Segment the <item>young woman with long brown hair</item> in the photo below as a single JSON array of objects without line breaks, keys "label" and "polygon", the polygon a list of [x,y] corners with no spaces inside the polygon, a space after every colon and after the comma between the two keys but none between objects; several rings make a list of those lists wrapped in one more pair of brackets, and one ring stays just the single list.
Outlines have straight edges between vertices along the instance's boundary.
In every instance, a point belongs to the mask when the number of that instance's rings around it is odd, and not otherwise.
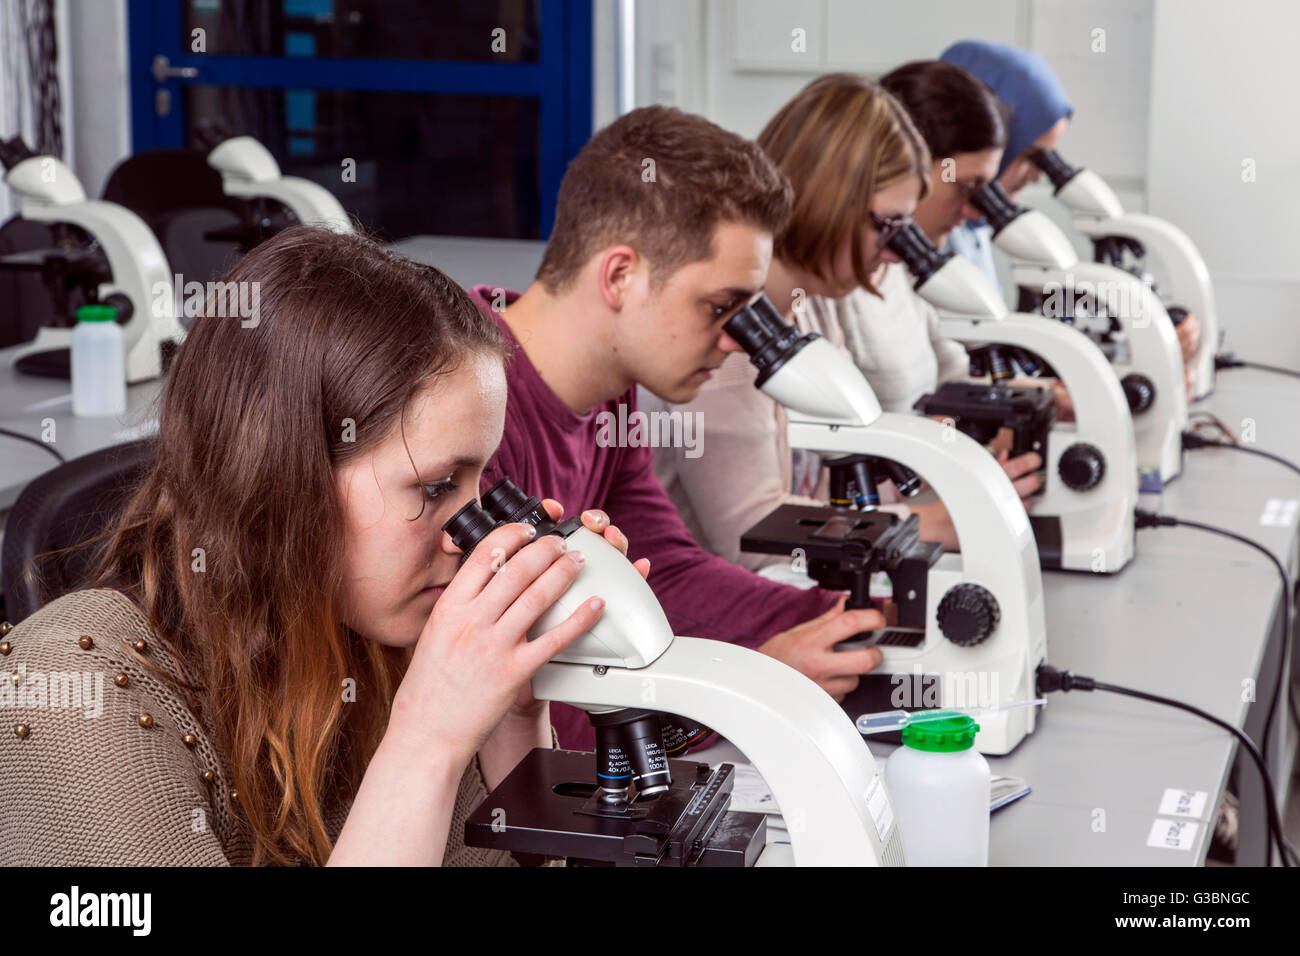
[{"label": "young woman with long brown hair", "polygon": [[[552,744],[547,705],[532,698],[528,682],[538,667],[591,626],[603,607],[596,599],[531,643],[523,635],[577,576],[582,557],[520,523],[501,527],[465,561],[440,526],[477,492],[480,475],[502,434],[506,393],[500,332],[446,275],[390,253],[368,240],[301,226],[258,246],[225,278],[256,285],[261,306],[255,321],[201,316],[190,331],[164,386],[155,455],[104,547],[93,584],[48,604],[7,635],[3,658],[22,693],[0,748],[0,864],[509,864],[509,855],[465,848],[461,830],[470,811],[529,749]],[[81,711],[62,707],[48,694],[58,673],[102,677],[103,699]],[[626,539],[597,511],[583,521],[625,551]]]}]

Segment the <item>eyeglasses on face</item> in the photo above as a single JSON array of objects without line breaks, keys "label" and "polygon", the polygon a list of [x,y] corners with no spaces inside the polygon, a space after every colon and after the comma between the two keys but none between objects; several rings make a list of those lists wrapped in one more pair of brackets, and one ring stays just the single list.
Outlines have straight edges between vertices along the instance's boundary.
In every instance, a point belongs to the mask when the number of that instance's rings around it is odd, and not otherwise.
[{"label": "eyeglasses on face", "polygon": [[909,214],[904,216],[888,218],[880,216],[873,211],[869,211],[870,220],[879,233],[879,243],[884,246],[897,232],[913,222],[913,216]]}]

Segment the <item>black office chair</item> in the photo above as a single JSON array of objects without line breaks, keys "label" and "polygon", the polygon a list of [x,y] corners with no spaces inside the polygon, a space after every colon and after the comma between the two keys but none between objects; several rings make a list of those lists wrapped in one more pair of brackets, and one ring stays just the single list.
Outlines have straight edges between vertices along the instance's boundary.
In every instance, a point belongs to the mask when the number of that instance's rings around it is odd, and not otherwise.
[{"label": "black office chair", "polygon": [[174,273],[201,282],[218,279],[251,248],[290,223],[291,215],[276,202],[274,211],[260,212],[254,203],[225,195],[220,174],[207,163],[206,152],[195,149],[144,150],[127,157],[111,173],[104,188],[103,199],[123,205],[141,217],[154,232]]},{"label": "black office chair", "polygon": [[111,173],[106,183],[103,198],[132,210],[144,220],[155,234],[172,270],[190,280],[204,282],[220,278],[242,254],[236,241],[209,238],[211,233],[241,226],[244,218],[244,203],[224,194],[220,174],[207,164],[205,155],[195,149],[140,151],[122,161]]},{"label": "black office chair", "polygon": [[77,545],[108,530],[152,460],[156,445],[150,438],[104,449],[69,461],[37,477],[23,489],[7,516],[0,562],[0,578],[3,582],[6,619],[15,624],[56,598],[84,584],[99,550],[93,546],[81,547],[33,561],[38,555]]}]

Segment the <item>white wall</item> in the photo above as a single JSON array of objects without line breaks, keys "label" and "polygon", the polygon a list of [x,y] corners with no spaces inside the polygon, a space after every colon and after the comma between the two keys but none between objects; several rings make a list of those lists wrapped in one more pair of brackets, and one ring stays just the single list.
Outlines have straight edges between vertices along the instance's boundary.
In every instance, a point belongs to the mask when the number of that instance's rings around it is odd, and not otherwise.
[{"label": "white wall", "polygon": [[[755,136],[778,108],[813,77],[836,69],[877,76],[911,59],[935,58],[950,43],[967,37],[1013,43],[1037,50],[1060,75],[1076,106],[1078,119],[1065,143],[1073,160],[1101,172],[1116,188],[1141,198],[1146,162],[1146,138],[1153,0],[917,0],[907,3],[883,0],[640,0],[638,51],[641,64],[637,103],[663,102],[695,110],[744,135]],[[1094,30],[1105,30],[1105,52],[1094,52]]]},{"label": "white wall", "polygon": [[[660,102],[695,111],[746,136],[755,137],[779,107],[815,76],[839,69],[877,77],[906,61],[936,57],[958,39],[979,39],[1017,44],[1038,51],[1061,78],[1077,111],[1062,148],[1069,159],[1103,174],[1129,209],[1144,210],[1153,17],[1153,0],[926,0],[904,4],[881,0],[640,0],[638,22],[638,105]],[[1090,245],[1070,227],[1067,214],[1051,197],[1049,188],[1027,188],[1021,201],[1043,209],[1073,236],[1081,254],[1091,256]]]},{"label": "white wall", "polygon": [[[1294,40],[1300,32],[1300,5],[1253,0],[1240,0],[1228,7],[1211,0],[1155,0],[1155,68],[1151,93],[1149,156],[1149,211],[1181,226],[1201,249],[1214,280],[1221,324],[1227,329],[1226,346],[1244,357],[1300,369],[1300,184],[1300,126],[1296,122],[1295,94],[1300,88],[1300,66]],[[1254,182],[1243,179],[1243,161],[1254,162]]]},{"label": "white wall", "polygon": [[[1300,84],[1294,37],[1300,34],[1300,6],[1249,0],[1226,7],[1218,0],[836,0],[637,0],[637,105],[664,102],[705,115],[743,134],[754,136],[781,104],[820,71],[849,69],[876,75],[908,59],[935,56],[953,40],[973,36],[1017,43],[1038,50],[1061,77],[1076,107],[1076,118],[1061,148],[1072,162],[1098,170],[1116,189],[1128,209],[1150,211],[1180,225],[1202,249],[1214,279],[1229,348],[1300,367],[1300,232],[1293,226],[1300,217],[1300,131],[1290,99]],[[124,0],[62,0],[65,98],[73,166],[91,194],[99,194],[108,171],[129,151]],[[594,0],[593,87],[596,127],[614,116],[614,0]],[[1065,223],[1062,211],[1044,188],[1029,188],[1022,198]],[[1241,181],[1241,161],[1250,157],[1256,164],[1256,182]],[[791,50],[792,29],[807,33],[803,53]],[[1105,51],[1094,50],[1097,29],[1105,30]]]},{"label": "white wall", "polygon": [[64,62],[77,64],[64,81],[65,97],[71,102],[73,139],[72,166],[90,197],[100,197],[109,174],[118,163],[129,155],[131,146],[128,84],[126,12],[124,0],[67,0],[66,39],[61,37],[61,56]]}]

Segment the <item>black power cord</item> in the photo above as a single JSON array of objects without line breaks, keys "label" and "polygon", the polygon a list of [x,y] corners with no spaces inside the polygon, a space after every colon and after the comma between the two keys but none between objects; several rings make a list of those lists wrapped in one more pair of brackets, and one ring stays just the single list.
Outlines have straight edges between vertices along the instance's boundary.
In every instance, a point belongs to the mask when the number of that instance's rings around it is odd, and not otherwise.
[{"label": "black power cord", "polygon": [[1234,353],[1222,353],[1215,356],[1214,363],[1216,371],[1225,369],[1244,368],[1250,368],[1267,372],[1300,378],[1300,371],[1259,363],[1236,359]]},{"label": "black power cord", "polygon": [[41,441],[31,436],[4,428],[0,428],[0,435],[15,438],[33,444],[46,450],[58,460],[61,464],[66,463],[66,458],[49,443]]},{"label": "black power cord", "polygon": [[[1283,564],[1273,553],[1260,543],[1231,531],[1194,521],[1156,514],[1138,509],[1135,513],[1135,525],[1137,529],[1149,527],[1186,527],[1217,534],[1247,545],[1267,557],[1278,571],[1282,582],[1283,635],[1282,654],[1268,709],[1262,743],[1264,753],[1268,752],[1272,728],[1277,706],[1281,697],[1288,670],[1288,655],[1290,643],[1290,619],[1292,603],[1291,582]],[[1291,716],[1296,717],[1294,709]]]},{"label": "black power cord", "polygon": [[[1281,655],[1266,715],[1262,743],[1262,753],[1267,754],[1276,710],[1288,677],[1291,628],[1292,586],[1284,565],[1268,548],[1256,541],[1228,530],[1190,520],[1161,515],[1139,509],[1135,513],[1135,528],[1140,529],[1150,527],[1186,527],[1220,535],[1251,547],[1268,558],[1278,572],[1282,583],[1282,638]],[[1298,720],[1291,688],[1287,685],[1286,690],[1293,720]],[[1262,764],[1261,772],[1267,773]],[[1271,781],[1265,780],[1271,787]]]},{"label": "black power cord", "polygon": [[1078,675],[1043,664],[1039,666],[1036,676],[1036,685],[1039,696],[1056,691],[1104,691],[1137,698],[1183,710],[1199,717],[1234,734],[1252,757],[1263,779],[1270,838],[1280,855],[1284,866],[1300,865],[1300,857],[1285,839],[1272,780],[1261,752],[1247,735],[1230,724],[1198,708],[1180,701]]},{"label": "black power cord", "polygon": [[1218,441],[1206,438],[1193,432],[1182,432],[1182,449],[1193,450],[1209,447],[1235,450],[1265,458],[1280,464],[1300,474],[1300,465],[1275,454],[1258,449],[1248,447],[1237,443]]}]

